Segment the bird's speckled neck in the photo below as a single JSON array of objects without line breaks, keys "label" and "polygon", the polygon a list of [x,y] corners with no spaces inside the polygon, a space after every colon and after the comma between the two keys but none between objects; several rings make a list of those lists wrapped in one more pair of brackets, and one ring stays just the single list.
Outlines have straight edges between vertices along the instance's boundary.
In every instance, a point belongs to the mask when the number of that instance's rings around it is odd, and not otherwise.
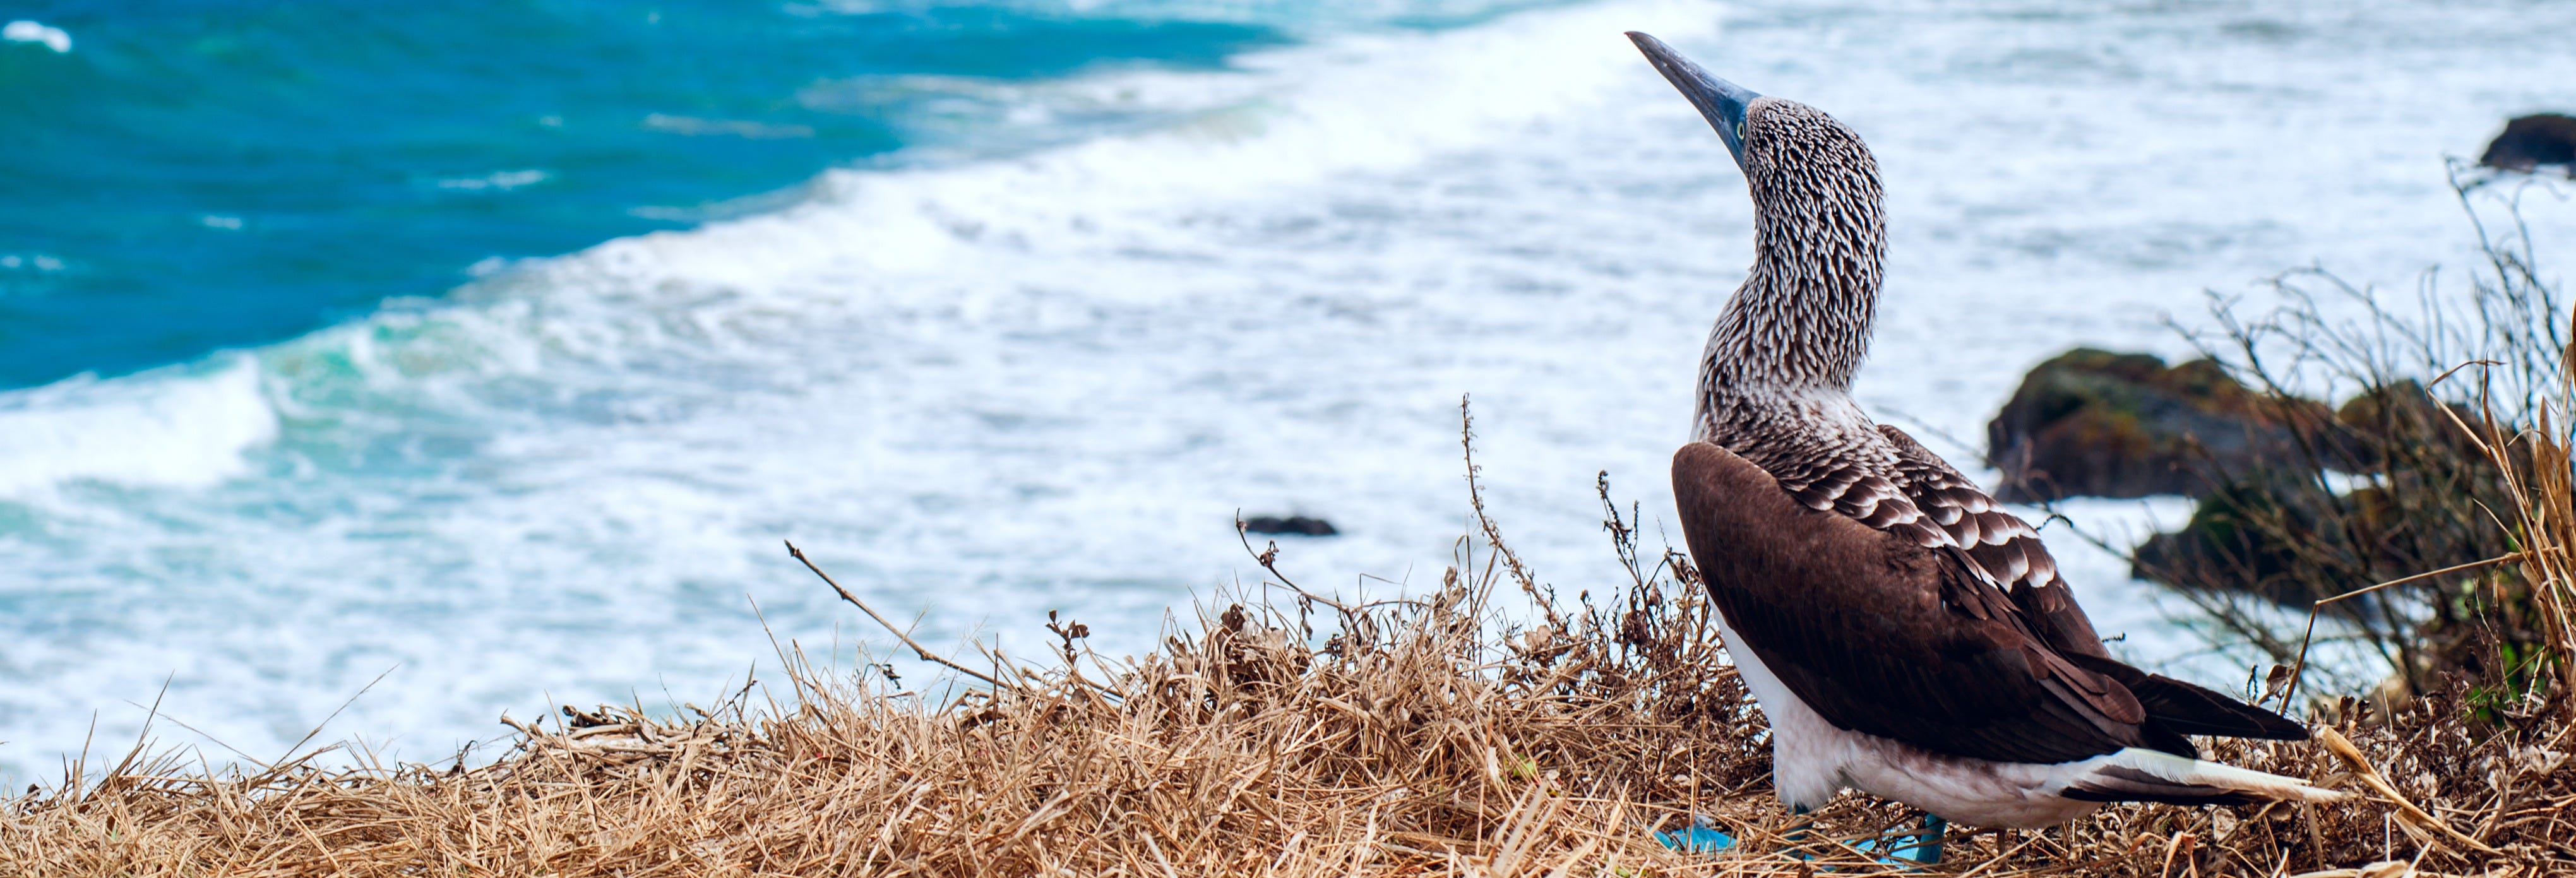
[{"label": "bird's speckled neck", "polygon": [[1857,135],[1821,111],[1790,101],[1766,97],[1753,102],[1746,117],[1742,164],[1755,210],[1755,260],[1748,277],[1729,300],[1713,330],[1700,371],[1699,434],[1706,439],[1727,432],[1719,421],[1737,415],[1807,418],[1810,412],[1776,410],[1813,408],[1818,397],[1845,394],[1866,354],[1882,275],[1885,244],[1883,197],[1875,160]]}]

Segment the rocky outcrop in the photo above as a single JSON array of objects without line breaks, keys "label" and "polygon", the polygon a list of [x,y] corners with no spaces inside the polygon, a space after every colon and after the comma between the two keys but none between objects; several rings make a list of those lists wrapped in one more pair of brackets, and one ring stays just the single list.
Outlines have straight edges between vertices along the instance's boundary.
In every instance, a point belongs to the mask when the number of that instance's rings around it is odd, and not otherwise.
[{"label": "rocky outcrop", "polygon": [[2036,502],[2071,496],[2137,497],[2161,494],[2207,495],[2218,487],[2213,473],[2239,473],[2306,457],[2300,435],[2319,436],[2334,414],[2320,403],[2261,394],[2240,384],[2216,363],[2203,358],[2168,367],[2159,357],[2078,348],[2036,366],[1988,428],[1988,460],[2003,474],[1997,497],[2007,502]]},{"label": "rocky outcrop", "polygon": [[2492,141],[2480,158],[2480,164],[2503,169],[2530,172],[2544,165],[2556,165],[2576,177],[2576,118],[2554,112],[2519,117],[2509,120],[2503,132]]},{"label": "rocky outcrop", "polygon": [[1339,533],[1327,520],[1301,515],[1285,516],[1256,516],[1244,519],[1242,523],[1243,530],[1249,533],[1275,535],[1333,536]]},{"label": "rocky outcrop", "polygon": [[2320,582],[2307,574],[2314,565],[2301,555],[2302,549],[2321,549],[2315,555],[2330,557],[2345,555],[2343,533],[2326,525],[2338,518],[2333,498],[2304,485],[2263,479],[2227,482],[2201,497],[2188,523],[2180,531],[2155,534],[2131,553],[2133,577],[2185,588],[2244,591],[2286,606],[2300,607],[2343,590],[2342,586]]},{"label": "rocky outcrop", "polygon": [[2383,471],[2393,464],[2402,469],[2421,469],[2405,458],[2436,455],[2445,460],[2483,461],[2487,456],[2461,424],[2477,425],[2482,419],[2476,411],[2459,404],[2436,405],[2423,385],[2411,380],[2399,380],[2354,396],[2337,409],[2334,417],[2349,450],[2350,465],[2337,468],[2356,473]]},{"label": "rocky outcrop", "polygon": [[[2311,435],[2331,440],[2333,451],[2323,462],[2330,468],[2369,477],[2349,481],[2319,477],[2317,465],[2293,466],[2295,459],[2260,461],[2255,467],[2223,470],[2223,484],[2201,497],[2189,522],[2178,531],[2155,535],[2132,552],[2134,576],[2188,589],[2246,592],[2296,609],[2383,580],[2499,555],[2509,550],[2493,511],[2514,508],[2496,465],[2462,424],[2481,425],[2477,412],[2455,403],[2436,402],[2417,382],[2400,380],[2376,386],[2348,400],[2334,412],[2334,424]],[[2374,598],[2329,604],[2327,610],[2344,614],[2380,612]]]}]

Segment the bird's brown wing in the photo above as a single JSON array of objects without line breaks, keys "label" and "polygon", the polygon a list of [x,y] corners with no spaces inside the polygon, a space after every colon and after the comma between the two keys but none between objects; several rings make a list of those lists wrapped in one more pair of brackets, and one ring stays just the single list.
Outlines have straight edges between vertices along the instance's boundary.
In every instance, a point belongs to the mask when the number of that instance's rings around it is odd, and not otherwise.
[{"label": "bird's brown wing", "polygon": [[2034,527],[2006,510],[1979,487],[1899,428],[1882,424],[1877,429],[1895,446],[1898,458],[1895,486],[1923,513],[1923,523],[1940,529],[1988,579],[2004,589],[2031,619],[2035,632],[2051,647],[2062,653],[2109,657],[2094,627],[2075,599]]},{"label": "bird's brown wing", "polygon": [[2065,762],[2136,746],[2190,753],[2189,743],[2178,736],[2148,728],[2142,704],[2122,683],[2067,659],[2038,634],[2032,614],[1986,576],[1968,551],[1954,546],[1925,546],[1912,534],[1877,529],[1838,511],[1810,508],[1763,469],[1712,443],[1684,445],[1673,461],[1674,488],[1685,537],[1713,599],[1743,643],[1728,646],[1749,650],[1811,708],[1839,727],[1902,741],[1939,753],[2010,762]]},{"label": "bird's brown wing", "polygon": [[[2213,735],[2281,740],[2305,740],[2306,728],[2280,715],[2194,684],[2132,668],[2111,657],[2033,527],[2009,512],[1935,454],[1897,428],[1881,424],[1877,428],[1897,448],[1897,476],[1891,480],[1922,514],[1919,524],[1938,527],[1990,581],[2005,589],[2041,641],[2078,666],[2119,682],[2144,705],[2149,719],[2145,733],[2151,742],[2162,740],[2171,745],[2175,735]],[[2158,746],[2173,752],[2185,752],[2178,746]]]}]

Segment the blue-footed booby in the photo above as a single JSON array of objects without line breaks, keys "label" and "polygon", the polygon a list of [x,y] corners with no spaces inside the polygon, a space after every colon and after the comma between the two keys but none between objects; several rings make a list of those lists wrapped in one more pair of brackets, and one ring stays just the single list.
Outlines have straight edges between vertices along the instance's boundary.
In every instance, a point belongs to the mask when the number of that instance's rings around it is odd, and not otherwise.
[{"label": "blue-footed booby", "polygon": [[1726,647],[1772,728],[1776,796],[1797,812],[1821,808],[1844,787],[1895,800],[1956,823],[2017,829],[2057,825],[2119,800],[2190,805],[2329,800],[2338,794],[2275,775],[2204,761],[2188,734],[2303,741],[2303,725],[2208,689],[2139,670],[2110,657],[2033,528],[1901,430],[1872,422],[1849,393],[1872,331],[1886,246],[1880,177],[1872,154],[1853,131],[1814,107],[1757,93],[1712,75],[1651,36],[1628,34],[1649,60],[1707,118],[1741,169],[1755,207],[1755,262],[1718,317],[1699,367],[1694,435],[1672,462],[1677,508],[1689,549],[1720,616]]}]

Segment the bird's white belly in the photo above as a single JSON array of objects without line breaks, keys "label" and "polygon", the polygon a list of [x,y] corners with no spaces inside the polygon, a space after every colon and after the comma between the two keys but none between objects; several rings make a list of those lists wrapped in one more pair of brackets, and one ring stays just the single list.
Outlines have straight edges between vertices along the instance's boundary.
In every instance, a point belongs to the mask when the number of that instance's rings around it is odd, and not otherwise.
[{"label": "bird's white belly", "polygon": [[1773,735],[1775,793],[1784,804],[1801,812],[1822,808],[1844,786],[1904,803],[1965,825],[2028,828],[2054,826],[2097,809],[2100,803],[2068,799],[2058,795],[2071,772],[2090,767],[2088,763],[2048,764],[1994,762],[1932,753],[1904,743],[1834,726],[1802,701],[1748,649],[1720,613],[1719,625],[1741,677],[1764,711]]}]

